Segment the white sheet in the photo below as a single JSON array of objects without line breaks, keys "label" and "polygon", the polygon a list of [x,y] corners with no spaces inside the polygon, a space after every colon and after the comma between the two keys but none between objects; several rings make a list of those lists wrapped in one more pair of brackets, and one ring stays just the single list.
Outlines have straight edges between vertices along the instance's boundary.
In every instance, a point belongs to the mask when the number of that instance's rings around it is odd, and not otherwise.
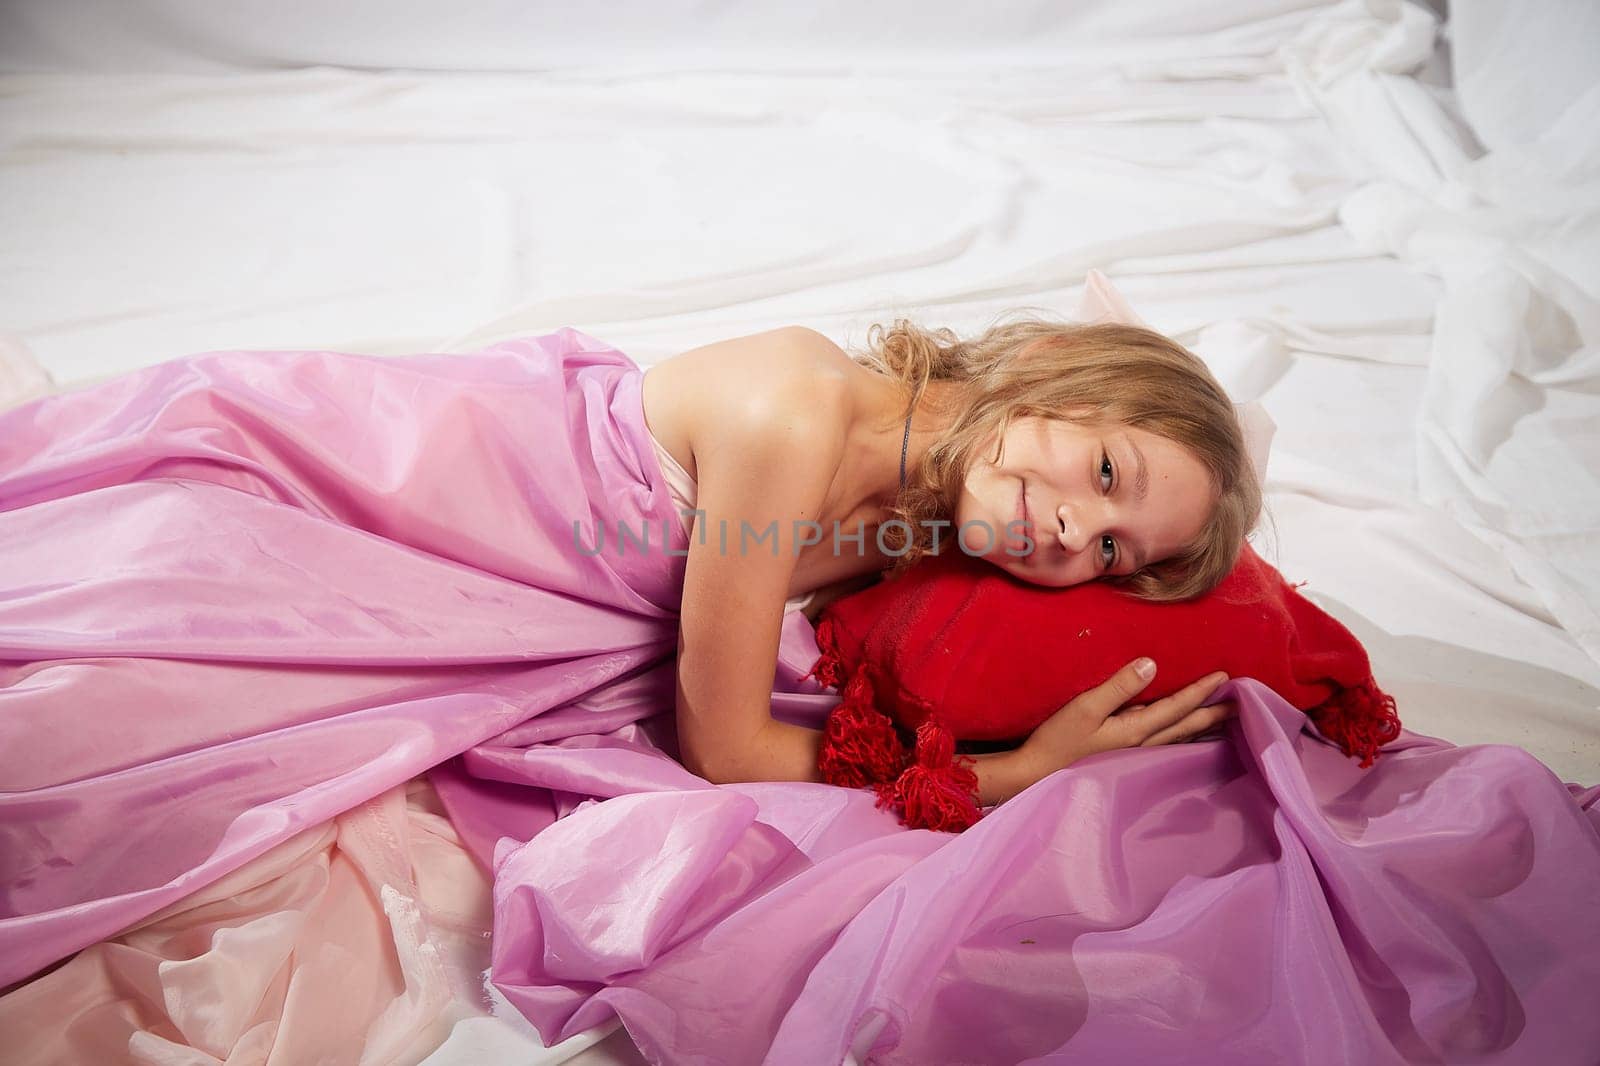
[{"label": "white sheet", "polygon": [[[1590,3],[1520,6],[1463,0],[1452,6],[1456,96],[1435,15],[1400,0],[1295,3],[989,4],[982,24],[929,5],[731,10],[681,0],[604,33],[569,9],[477,1],[426,24],[427,7],[287,5],[266,21],[233,4],[32,2],[0,9],[0,63],[15,71],[0,86],[0,325],[66,387],[187,352],[230,347],[321,347],[382,353],[467,349],[500,336],[577,325],[649,363],[707,340],[793,321],[849,342],[896,314],[973,330],[1007,307],[1071,308],[1086,269],[1102,268],[1149,321],[1205,355],[1238,400],[1260,399],[1276,421],[1263,551],[1365,641],[1409,728],[1462,743],[1518,743],[1567,780],[1600,780],[1600,196],[1600,82]],[[429,1064],[481,1061],[482,1041],[535,1042],[524,1026],[464,1022]],[[621,1030],[572,1061],[635,1062]]]}]

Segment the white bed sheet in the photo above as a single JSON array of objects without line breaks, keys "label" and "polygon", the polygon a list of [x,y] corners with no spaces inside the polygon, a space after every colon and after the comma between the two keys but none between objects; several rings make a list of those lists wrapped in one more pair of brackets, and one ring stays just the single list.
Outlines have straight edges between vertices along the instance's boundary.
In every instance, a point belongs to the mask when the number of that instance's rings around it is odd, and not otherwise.
[{"label": "white bed sheet", "polygon": [[[598,28],[481,0],[431,48],[418,24],[362,38],[333,31],[308,44],[303,4],[269,26],[225,5],[142,2],[146,20],[108,17],[109,5],[10,4],[0,22],[0,165],[0,325],[16,368],[25,347],[50,376],[12,379],[11,392],[74,386],[191,351],[310,346],[377,353],[467,349],[504,336],[578,325],[648,364],[710,339],[787,323],[809,324],[848,344],[894,315],[974,330],[1006,307],[1072,308],[1087,268],[1102,268],[1145,318],[1205,356],[1238,400],[1260,399],[1276,422],[1263,552],[1362,639],[1409,728],[1460,743],[1516,743],[1568,781],[1600,780],[1600,60],[1580,43],[1595,9],[1576,0],[1520,9],[1474,0],[1452,6],[1456,95],[1436,14],[1400,0],[1313,5],[1234,0],[1194,24],[1196,5],[1000,5],[971,50],[950,61],[961,27],[935,17],[893,51],[894,8],[854,36],[838,29],[857,15],[824,9],[811,24],[740,20],[685,1],[674,17],[706,16],[697,34],[678,21],[601,46]],[[640,1062],[623,1029],[540,1054],[532,1029],[475,1005],[429,1062]]]}]

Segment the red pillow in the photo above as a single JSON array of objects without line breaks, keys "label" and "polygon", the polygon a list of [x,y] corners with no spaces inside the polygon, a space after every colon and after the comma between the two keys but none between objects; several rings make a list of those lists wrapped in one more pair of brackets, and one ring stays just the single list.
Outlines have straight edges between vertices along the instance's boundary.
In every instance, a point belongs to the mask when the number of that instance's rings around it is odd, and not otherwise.
[{"label": "red pillow", "polygon": [[[1245,542],[1234,569],[1212,592],[1189,601],[1156,605],[1100,581],[1057,590],[1023,582],[980,559],[955,550],[923,560],[902,575],[832,603],[820,616],[817,637],[823,655],[808,675],[845,691],[828,719],[819,764],[824,779],[837,785],[875,788],[880,807],[893,805],[907,826],[958,831],[978,821],[977,776],[954,751],[957,740],[1022,741],[1055,711],[1143,654],[1154,658],[1160,671],[1137,701],[1151,703],[1214,671],[1259,680],[1311,717],[1321,732],[1366,767],[1401,730],[1393,699],[1377,689],[1364,648],[1342,624],[1300,595]],[[916,731],[914,762],[894,726]]]}]

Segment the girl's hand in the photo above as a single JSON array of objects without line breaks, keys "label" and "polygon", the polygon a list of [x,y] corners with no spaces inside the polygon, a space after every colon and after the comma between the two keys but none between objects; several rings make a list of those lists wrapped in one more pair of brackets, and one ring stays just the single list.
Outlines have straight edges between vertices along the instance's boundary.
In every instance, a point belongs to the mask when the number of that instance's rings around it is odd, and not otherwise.
[{"label": "girl's hand", "polygon": [[1223,701],[1202,708],[1201,704],[1228,678],[1224,672],[1213,673],[1150,705],[1127,702],[1144,690],[1154,676],[1154,666],[1146,677],[1135,670],[1137,661],[1126,666],[1101,685],[1081,694],[1039,725],[1018,750],[1042,777],[1089,755],[1134,746],[1151,746],[1188,740],[1220,724],[1238,710],[1232,701]]}]

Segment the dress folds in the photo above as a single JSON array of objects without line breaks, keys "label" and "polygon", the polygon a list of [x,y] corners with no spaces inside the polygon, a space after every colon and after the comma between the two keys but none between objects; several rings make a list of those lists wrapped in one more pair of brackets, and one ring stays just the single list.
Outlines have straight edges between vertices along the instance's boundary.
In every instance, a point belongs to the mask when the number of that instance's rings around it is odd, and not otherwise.
[{"label": "dress folds", "polygon": [[[316,826],[390,823],[403,785],[426,773],[453,830],[493,877],[492,981],[552,1044],[618,1016],[651,1061],[747,1064],[1028,1062],[1593,1063],[1600,1023],[1589,1002],[1600,983],[1600,790],[1564,784],[1520,748],[1456,746],[1407,732],[1367,771],[1305,729],[1305,717],[1254,678],[1226,683],[1241,712],[1218,741],[1099,754],[1052,774],[959,835],[905,829],[866,792],[801,781],[710,786],[675,760],[673,656],[687,536],[640,410],[640,367],[601,341],[569,329],[464,353],[381,358],[332,352],[228,351],[189,356],[0,412],[0,988],[18,982],[177,905],[297,836],[308,861],[331,862]],[[809,622],[787,611],[771,703],[775,717],[819,727],[836,698],[803,677],[818,655]],[[385,909],[411,916],[391,895],[402,874],[382,877]],[[228,1032],[258,1032],[236,1011]]]}]

